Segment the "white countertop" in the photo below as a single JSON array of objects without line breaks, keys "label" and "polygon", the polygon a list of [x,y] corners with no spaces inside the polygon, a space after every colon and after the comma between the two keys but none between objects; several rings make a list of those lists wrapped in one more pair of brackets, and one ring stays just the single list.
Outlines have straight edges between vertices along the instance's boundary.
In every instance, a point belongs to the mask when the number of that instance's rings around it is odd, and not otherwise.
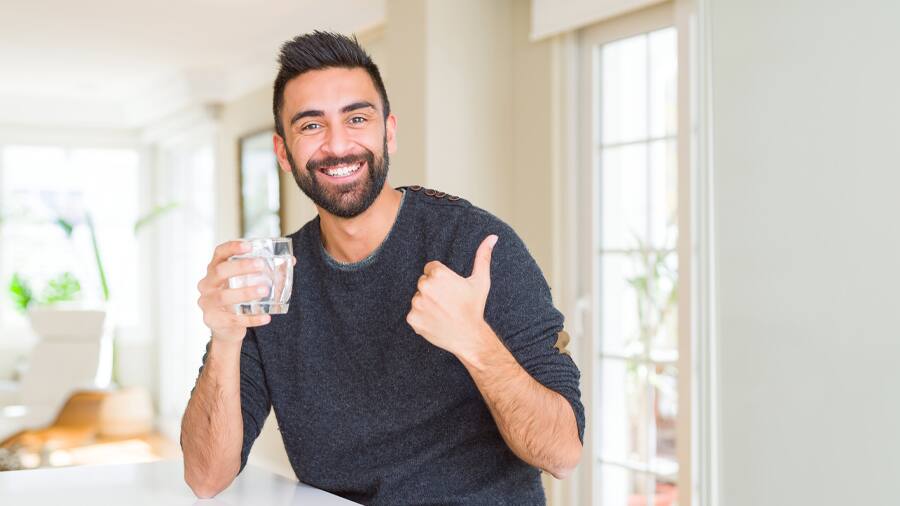
[{"label": "white countertop", "polygon": [[214,499],[198,500],[183,480],[183,463],[180,459],[147,463],[56,468],[19,471],[0,472],[0,503],[4,506],[74,506],[79,505],[102,506],[179,506],[183,505],[212,506],[343,506],[357,504],[301,483],[296,482],[255,467],[248,465],[229,487]]}]

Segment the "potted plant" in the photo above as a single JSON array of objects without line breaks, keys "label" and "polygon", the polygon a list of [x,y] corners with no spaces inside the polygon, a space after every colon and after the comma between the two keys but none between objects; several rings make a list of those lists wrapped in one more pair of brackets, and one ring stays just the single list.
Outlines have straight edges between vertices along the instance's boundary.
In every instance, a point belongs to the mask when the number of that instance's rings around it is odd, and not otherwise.
[{"label": "potted plant", "polygon": [[[14,274],[9,285],[10,296],[16,308],[27,315],[32,328],[41,339],[64,337],[68,339],[101,339],[105,328],[113,329],[108,313],[108,304],[112,298],[94,224],[90,213],[85,213],[81,224],[61,217],[54,218],[53,222],[63,230],[67,238],[71,239],[75,227],[84,224],[88,229],[92,253],[101,291],[101,302],[87,303],[82,297],[80,281],[71,273],[65,272],[50,280],[40,294],[35,293],[27,279],[18,273]],[[133,230],[136,235],[143,229],[165,214],[178,207],[178,202],[157,206],[134,223]],[[113,385],[119,381],[116,342],[114,332],[110,332],[110,345],[107,360],[111,360],[110,380]]]}]

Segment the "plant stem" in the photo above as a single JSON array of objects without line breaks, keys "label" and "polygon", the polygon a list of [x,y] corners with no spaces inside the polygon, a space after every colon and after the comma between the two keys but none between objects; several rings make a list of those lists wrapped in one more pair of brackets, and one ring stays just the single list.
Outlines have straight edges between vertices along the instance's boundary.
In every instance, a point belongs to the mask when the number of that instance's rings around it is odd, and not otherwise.
[{"label": "plant stem", "polygon": [[109,290],[105,273],[100,253],[96,236],[95,229],[91,215],[87,212],[86,217],[86,222],[90,232],[93,251],[99,274],[104,301],[109,303]]}]

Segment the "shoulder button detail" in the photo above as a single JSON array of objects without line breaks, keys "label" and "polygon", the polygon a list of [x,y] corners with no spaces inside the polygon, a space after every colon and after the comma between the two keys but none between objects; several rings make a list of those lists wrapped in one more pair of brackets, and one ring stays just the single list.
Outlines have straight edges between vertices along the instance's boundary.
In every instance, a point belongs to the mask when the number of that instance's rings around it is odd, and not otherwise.
[{"label": "shoulder button detail", "polygon": [[436,200],[446,199],[447,201],[454,202],[461,200],[461,197],[454,195],[441,191],[434,189],[426,188],[418,185],[407,187],[413,191],[417,191],[424,190],[423,194],[431,197]]}]

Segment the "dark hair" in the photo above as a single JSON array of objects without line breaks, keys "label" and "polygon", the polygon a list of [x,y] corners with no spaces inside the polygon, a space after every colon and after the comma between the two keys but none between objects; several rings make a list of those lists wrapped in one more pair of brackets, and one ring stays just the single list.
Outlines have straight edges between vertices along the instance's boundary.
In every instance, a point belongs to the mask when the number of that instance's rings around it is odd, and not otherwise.
[{"label": "dark hair", "polygon": [[378,68],[371,58],[359,44],[355,36],[351,37],[331,32],[315,31],[311,33],[298,36],[282,45],[279,57],[280,68],[274,83],[273,109],[276,132],[284,138],[284,130],[280,119],[280,115],[284,102],[284,89],[290,80],[308,71],[330,68],[362,68],[368,73],[381,99],[385,119],[391,112],[385,87]]}]

